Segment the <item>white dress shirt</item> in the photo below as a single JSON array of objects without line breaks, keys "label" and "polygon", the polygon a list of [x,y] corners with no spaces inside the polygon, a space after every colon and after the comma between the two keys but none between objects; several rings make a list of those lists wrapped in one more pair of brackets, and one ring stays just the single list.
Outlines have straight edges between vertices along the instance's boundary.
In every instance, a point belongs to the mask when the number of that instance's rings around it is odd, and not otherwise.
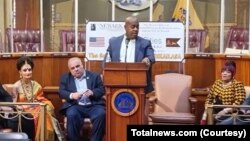
[{"label": "white dress shirt", "polygon": [[[125,62],[125,58],[126,58],[127,61],[126,62],[135,62],[135,39],[129,40],[128,44],[126,45],[126,41],[127,43],[126,38],[127,38],[125,35],[121,44],[120,57],[120,62]],[[127,59],[125,56],[126,52],[126,47],[127,45]]]}]

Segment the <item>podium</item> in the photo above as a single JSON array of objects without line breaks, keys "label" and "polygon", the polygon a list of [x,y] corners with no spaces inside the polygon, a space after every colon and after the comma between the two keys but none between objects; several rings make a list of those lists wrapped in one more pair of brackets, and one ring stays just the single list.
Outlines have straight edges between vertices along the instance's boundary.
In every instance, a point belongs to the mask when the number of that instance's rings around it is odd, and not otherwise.
[{"label": "podium", "polygon": [[127,125],[132,124],[145,124],[146,120],[145,119],[145,96],[144,89],[147,83],[146,78],[146,74],[147,68],[145,63],[126,63],[108,62],[110,63],[105,63],[103,75],[103,79],[105,87],[106,93],[106,141],[127,141]]}]

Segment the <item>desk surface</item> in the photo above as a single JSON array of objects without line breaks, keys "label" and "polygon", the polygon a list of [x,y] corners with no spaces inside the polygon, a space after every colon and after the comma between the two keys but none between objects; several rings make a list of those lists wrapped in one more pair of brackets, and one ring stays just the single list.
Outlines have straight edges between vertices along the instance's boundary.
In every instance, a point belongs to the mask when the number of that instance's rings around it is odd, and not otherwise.
[{"label": "desk surface", "polygon": [[209,93],[209,88],[193,88],[192,91],[192,96],[207,96]]}]

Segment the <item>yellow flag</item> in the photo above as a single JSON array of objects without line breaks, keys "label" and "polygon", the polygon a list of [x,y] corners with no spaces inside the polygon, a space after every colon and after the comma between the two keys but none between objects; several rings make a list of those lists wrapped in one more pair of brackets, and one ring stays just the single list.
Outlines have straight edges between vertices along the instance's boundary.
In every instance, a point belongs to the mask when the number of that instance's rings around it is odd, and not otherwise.
[{"label": "yellow flag", "polygon": [[[186,21],[187,11],[187,0],[178,0],[172,17],[172,21],[177,22],[182,22],[184,25]],[[189,29],[204,29],[204,28],[194,8],[191,0],[189,0]],[[209,38],[208,33],[206,36],[204,48],[207,49],[209,46]]]},{"label": "yellow flag", "polygon": [[[187,0],[178,0],[172,17],[172,21],[177,22],[182,22],[184,25],[186,21],[186,10],[187,12],[186,8],[186,4]],[[196,12],[194,8],[191,0],[190,0],[189,7],[189,29],[204,29],[204,28],[200,21],[199,17],[198,17]]]}]

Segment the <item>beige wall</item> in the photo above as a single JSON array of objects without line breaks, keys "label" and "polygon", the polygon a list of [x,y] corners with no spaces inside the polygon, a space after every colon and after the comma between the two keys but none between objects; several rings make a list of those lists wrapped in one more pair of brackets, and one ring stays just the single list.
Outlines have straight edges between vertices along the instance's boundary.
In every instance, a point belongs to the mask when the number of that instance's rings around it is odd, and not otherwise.
[{"label": "beige wall", "polygon": [[74,5],[73,0],[71,0],[69,1],[61,2],[56,4],[55,7],[55,12],[59,14],[60,16],[61,21],[59,22],[64,23],[70,23],[74,22],[74,19],[72,19],[73,17],[71,16],[74,16],[74,8],[73,10]]},{"label": "beige wall", "polygon": [[11,12],[11,10],[12,8],[10,3],[12,2],[9,0],[0,0],[0,32],[1,30],[0,35],[0,51],[1,49],[0,53],[2,50],[1,46],[2,47],[4,47],[5,41],[5,37],[4,30],[8,27],[10,27],[11,23],[11,16],[9,16]]},{"label": "beige wall", "polygon": [[[2,0],[0,0],[0,25],[4,25],[4,1]],[[4,27],[2,26],[0,26],[0,49],[1,51],[2,43],[1,45],[2,41]]]}]

